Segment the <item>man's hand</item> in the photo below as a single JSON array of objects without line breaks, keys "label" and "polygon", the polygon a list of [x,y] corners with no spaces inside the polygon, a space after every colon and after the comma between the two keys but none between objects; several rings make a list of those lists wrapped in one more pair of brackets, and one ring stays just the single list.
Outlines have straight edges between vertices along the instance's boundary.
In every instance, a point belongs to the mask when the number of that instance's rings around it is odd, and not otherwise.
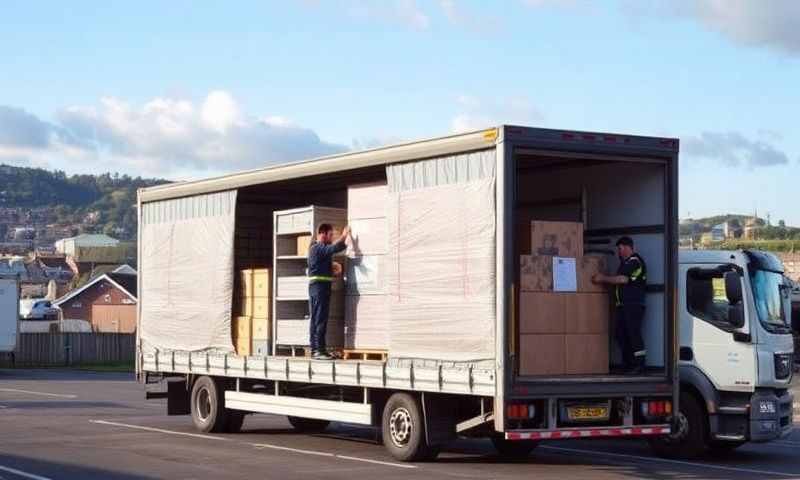
[{"label": "man's hand", "polygon": [[351,227],[348,225],[347,225],[342,229],[342,233],[341,234],[343,238],[349,238],[351,235]]},{"label": "man's hand", "polygon": [[592,283],[599,284],[605,283],[605,275],[598,273],[593,275],[592,275],[591,279]]}]

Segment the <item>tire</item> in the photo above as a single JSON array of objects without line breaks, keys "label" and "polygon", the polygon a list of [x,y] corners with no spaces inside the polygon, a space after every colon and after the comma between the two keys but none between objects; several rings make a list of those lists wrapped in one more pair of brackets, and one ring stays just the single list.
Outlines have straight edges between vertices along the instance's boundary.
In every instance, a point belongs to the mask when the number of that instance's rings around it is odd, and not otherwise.
[{"label": "tire", "polygon": [[434,460],[440,450],[427,444],[425,433],[424,419],[419,401],[414,397],[405,393],[394,393],[388,400],[384,408],[382,418],[382,437],[384,446],[395,459],[406,462]]},{"label": "tire", "polygon": [[324,431],[329,425],[330,421],[326,420],[312,419],[300,417],[287,416],[289,422],[295,430],[301,433],[319,433]]},{"label": "tire", "polygon": [[534,440],[509,440],[499,437],[492,437],[491,439],[495,449],[501,457],[511,459],[522,459],[528,457],[533,450],[538,446],[539,442]]},{"label": "tire", "polygon": [[244,412],[229,410],[224,407],[224,389],[220,383],[211,377],[201,376],[196,381],[193,386],[190,398],[190,407],[192,420],[197,430],[206,433],[236,432],[242,427]]},{"label": "tire", "polygon": [[694,395],[682,391],[680,395],[679,415],[680,431],[667,436],[651,439],[649,444],[656,455],[667,458],[677,458],[692,459],[704,453],[707,449],[708,429],[708,419],[704,408]]}]

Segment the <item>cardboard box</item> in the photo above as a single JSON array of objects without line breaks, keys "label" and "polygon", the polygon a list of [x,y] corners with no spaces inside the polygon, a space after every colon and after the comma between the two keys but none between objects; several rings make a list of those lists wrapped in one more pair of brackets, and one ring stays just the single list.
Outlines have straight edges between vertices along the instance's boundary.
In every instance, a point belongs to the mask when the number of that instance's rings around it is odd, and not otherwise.
[{"label": "cardboard box", "polygon": [[604,255],[588,254],[579,259],[577,267],[578,277],[578,292],[608,292],[608,286],[604,284],[596,284],[591,281],[593,275],[599,273],[608,274],[608,257]]},{"label": "cardboard box", "polygon": [[521,291],[536,292],[545,292],[553,290],[553,256],[520,255],[520,281]]},{"label": "cardboard box", "polygon": [[586,335],[576,334],[568,334],[566,337],[566,374],[609,374],[609,336],[606,334],[590,334]]},{"label": "cardboard box", "polygon": [[251,345],[251,350],[250,355],[266,356],[269,355],[270,349],[270,342],[265,339],[257,339],[253,338]]},{"label": "cardboard box", "polygon": [[298,256],[308,256],[309,247],[312,241],[312,235],[298,235],[296,239],[296,246],[297,244],[296,251]]},{"label": "cardboard box", "polygon": [[271,337],[271,322],[269,318],[258,318],[254,317],[252,320],[252,338],[267,339]]},{"label": "cardboard box", "polygon": [[371,256],[360,256],[349,259],[346,266],[347,271],[345,277],[345,289],[346,295],[376,295],[385,294],[387,290],[386,279],[386,255],[373,255]]},{"label": "cardboard box", "polygon": [[252,324],[251,317],[247,316],[235,316],[232,320],[232,333],[234,337],[245,338],[245,337],[249,340],[252,336]]},{"label": "cardboard box", "polygon": [[570,295],[569,300],[565,302],[566,312],[566,334],[608,334],[610,313],[609,296],[605,293],[579,293]]},{"label": "cardboard box", "polygon": [[386,210],[388,187],[384,181],[377,183],[373,183],[349,186],[348,191],[348,220],[379,218],[386,217]]},{"label": "cardboard box", "polygon": [[253,297],[240,297],[235,299],[234,304],[234,313],[235,315],[251,317],[253,314]]},{"label": "cardboard box", "polygon": [[578,258],[583,257],[583,224],[575,222],[563,222],[533,221],[531,224],[531,254],[536,255],[554,256]]},{"label": "cardboard box", "polygon": [[566,356],[565,335],[559,334],[552,335],[534,334],[526,334],[520,336],[520,375],[563,375],[566,371]]},{"label": "cardboard box", "polygon": [[247,356],[251,355],[251,337],[239,337],[233,336],[233,343],[237,354],[243,356]]},{"label": "cardboard box", "polygon": [[566,305],[569,294],[549,292],[520,292],[519,330],[521,334],[561,334],[566,333]]},{"label": "cardboard box", "polygon": [[240,286],[239,295],[242,297],[271,297],[271,269],[247,269],[240,271]]},{"label": "cardboard box", "polygon": [[252,297],[252,317],[265,320],[271,318],[271,300],[266,297]]},{"label": "cardboard box", "polygon": [[356,349],[388,349],[389,344],[390,324],[389,318],[390,316],[389,297],[384,295],[367,295],[363,296],[348,296],[345,300],[345,348]]},{"label": "cardboard box", "polygon": [[351,257],[367,255],[382,255],[387,253],[388,249],[388,227],[386,218],[375,218],[373,219],[357,219],[351,220],[349,224],[352,230],[351,239],[348,243],[347,255]]}]

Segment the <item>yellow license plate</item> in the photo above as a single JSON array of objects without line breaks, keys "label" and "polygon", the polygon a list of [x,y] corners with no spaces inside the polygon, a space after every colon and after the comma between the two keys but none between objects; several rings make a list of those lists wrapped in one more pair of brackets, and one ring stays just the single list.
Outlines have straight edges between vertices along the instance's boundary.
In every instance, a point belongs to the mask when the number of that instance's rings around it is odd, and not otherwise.
[{"label": "yellow license plate", "polygon": [[608,418],[608,407],[568,407],[567,411],[569,419],[574,421],[581,420],[603,420]]}]

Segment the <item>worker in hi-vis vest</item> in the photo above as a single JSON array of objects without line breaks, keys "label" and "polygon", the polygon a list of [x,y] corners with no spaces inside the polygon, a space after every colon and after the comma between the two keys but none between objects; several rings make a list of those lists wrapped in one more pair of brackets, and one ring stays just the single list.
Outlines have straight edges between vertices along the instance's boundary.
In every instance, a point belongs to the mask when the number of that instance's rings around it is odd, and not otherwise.
[{"label": "worker in hi-vis vest", "polygon": [[316,240],[310,245],[308,256],[309,297],[310,315],[310,347],[312,351],[312,357],[316,359],[329,359],[333,358],[327,353],[326,339],[327,325],[329,313],[332,284],[335,276],[341,275],[341,265],[333,262],[333,256],[346,249],[346,242],[350,235],[350,226],[345,226],[339,238],[333,243],[334,231],[332,225],[324,223],[318,226]]},{"label": "worker in hi-vis vest", "polygon": [[634,249],[634,242],[630,237],[622,236],[616,243],[620,264],[616,275],[612,276],[601,274],[595,274],[591,280],[596,283],[606,283],[614,286],[615,318],[615,336],[622,353],[624,367],[626,373],[635,375],[644,373],[646,361],[646,352],[642,334],[642,327],[645,311],[647,269],[645,261]]}]

